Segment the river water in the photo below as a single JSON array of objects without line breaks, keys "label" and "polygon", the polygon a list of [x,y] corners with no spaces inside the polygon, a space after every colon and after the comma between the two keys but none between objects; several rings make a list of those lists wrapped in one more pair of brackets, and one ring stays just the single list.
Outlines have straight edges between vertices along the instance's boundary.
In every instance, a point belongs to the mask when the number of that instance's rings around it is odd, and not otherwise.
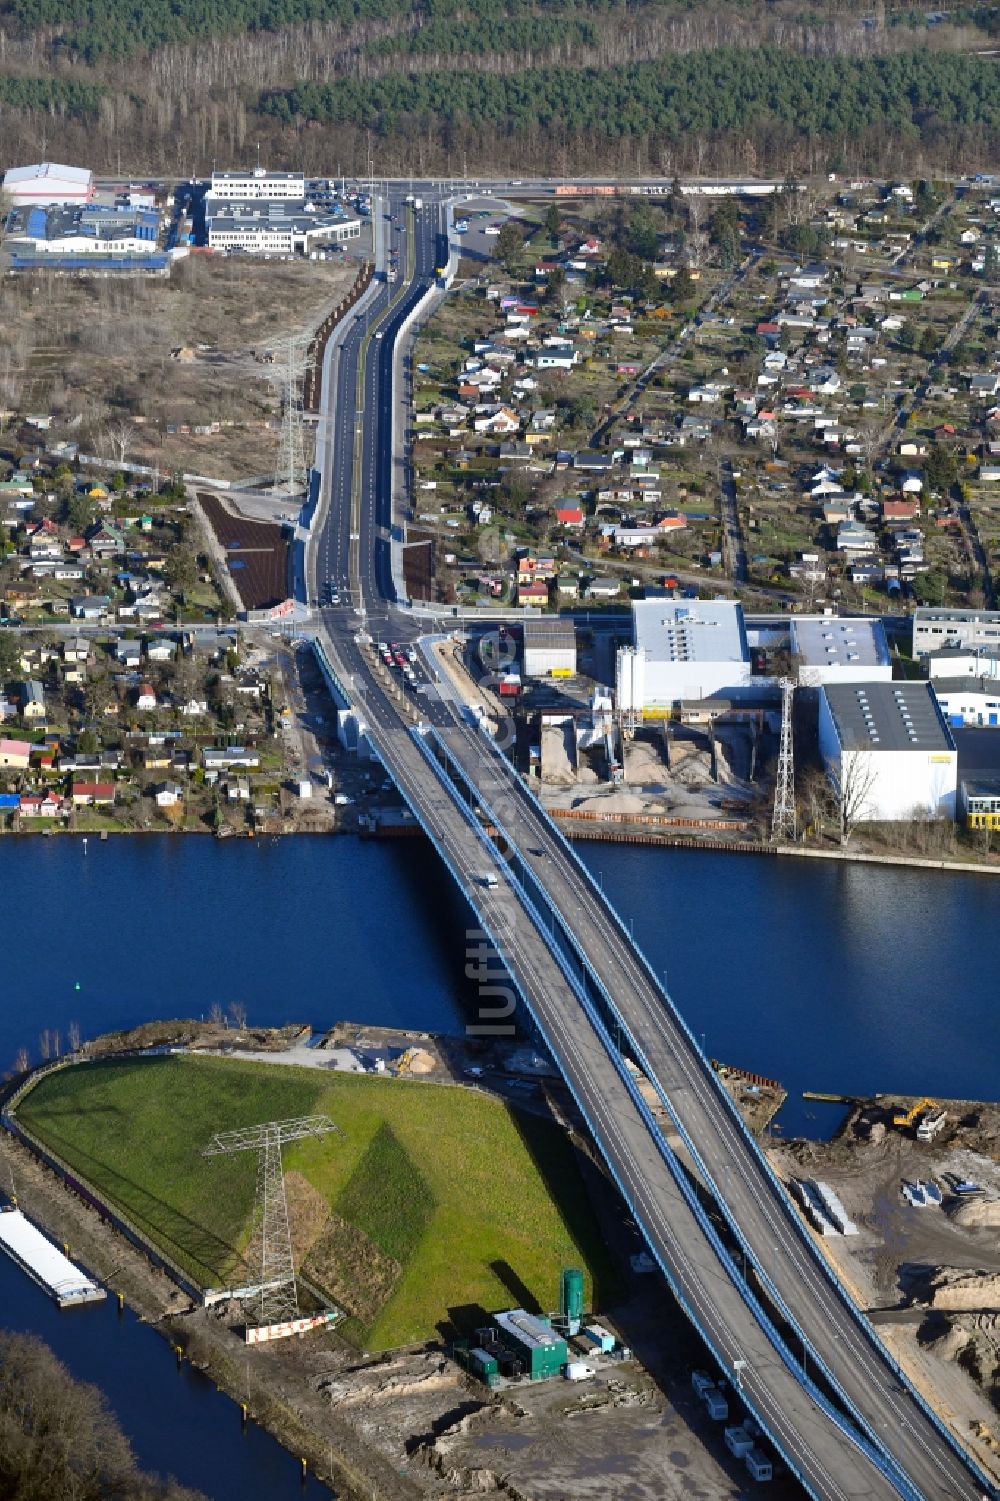
[{"label": "river water", "polygon": [[[0,841],[0,874],[5,906],[4,996],[0,1019],[0,1067],[9,1067],[22,1046],[37,1060],[40,1034],[79,1025],[84,1037],[158,1017],[204,1015],[214,1003],[244,1005],[251,1023],[309,1022],[319,1029],[344,1018],[446,1031],[460,1031],[473,1013],[475,990],[464,977],[467,911],[434,854],[419,841],[368,843],[346,838],[239,842],[163,836],[81,841],[63,837]],[[972,1098],[995,1096],[1000,1033],[993,927],[1000,908],[1000,883],[994,878],[905,869],[594,844],[578,846],[709,1053],[781,1080],[791,1093],[781,1121],[786,1134],[827,1135],[838,1115],[800,1100],[803,1088],[852,1094],[886,1090]],[[165,1341],[109,1306],[61,1313],[8,1262],[0,1257],[5,1325],[38,1331],[78,1376],[101,1384],[144,1465],[198,1487],[217,1500],[262,1501],[302,1495],[294,1460],[252,1426],[243,1437],[235,1407],[190,1369],[177,1370]]]}]

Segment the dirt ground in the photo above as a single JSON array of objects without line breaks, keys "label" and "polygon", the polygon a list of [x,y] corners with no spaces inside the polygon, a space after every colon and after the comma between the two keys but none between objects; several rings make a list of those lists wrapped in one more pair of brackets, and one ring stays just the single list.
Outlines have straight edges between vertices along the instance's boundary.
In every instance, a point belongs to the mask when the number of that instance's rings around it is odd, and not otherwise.
[{"label": "dirt ground", "polygon": [[[996,1232],[1000,1219],[1000,1105],[960,1101],[937,1102],[948,1114],[947,1126],[933,1143],[920,1143],[912,1130],[893,1127],[891,1116],[915,1102],[881,1098],[856,1108],[834,1142],[789,1141],[772,1155],[782,1177],[819,1178],[833,1188],[860,1230],[857,1236],[817,1236],[818,1242],[920,1390],[949,1421],[983,1466],[1000,1480],[1000,1246]],[[903,1198],[903,1183],[935,1182],[942,1192],[942,1204],[916,1207]],[[965,1179],[980,1184],[984,1193],[970,1200],[953,1192],[953,1183]]]},{"label": "dirt ground", "polygon": [[544,800],[548,808],[603,814],[659,814],[691,820],[750,817],[768,783],[751,780],[751,742],[749,732],[741,726],[721,726],[716,728],[715,751],[707,734],[694,728],[671,727],[667,741],[661,732],[645,729],[624,744],[623,779],[616,785],[608,781],[604,752],[600,747],[573,755],[572,725],[546,725],[542,732],[542,775]]},{"label": "dirt ground", "polygon": [[[101,453],[102,432],[125,425],[133,430],[126,458],[158,466],[165,476],[173,471],[204,472],[218,479],[249,478],[273,470],[278,451],[281,363],[277,348],[281,338],[310,332],[353,283],[359,264],[347,255],[342,261],[258,263],[240,259],[193,256],[175,266],[169,279],[82,280],[44,275],[5,278],[0,286],[0,384],[6,402],[19,410],[53,415],[52,436],[77,442],[87,451]],[[221,430],[209,436],[168,432],[168,427],[204,425],[222,423]],[[264,354],[275,354],[274,363],[261,363]]]}]

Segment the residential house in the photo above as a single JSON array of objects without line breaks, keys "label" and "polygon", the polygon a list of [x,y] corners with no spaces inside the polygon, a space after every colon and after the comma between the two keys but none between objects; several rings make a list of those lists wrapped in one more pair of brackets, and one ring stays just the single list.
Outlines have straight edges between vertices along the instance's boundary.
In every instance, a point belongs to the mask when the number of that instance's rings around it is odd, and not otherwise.
[{"label": "residential house", "polygon": [[54,818],[61,814],[63,799],[51,790],[44,793],[22,793],[20,799],[20,810],[22,817]]},{"label": "residential house", "polygon": [[136,691],[136,708],[141,711],[148,711],[155,710],[157,706],[157,699],[153,687],[147,682],[143,682]]},{"label": "residential house", "polygon": [[154,795],[157,806],[161,808],[175,807],[183,801],[184,795],[184,790],[178,783],[167,781],[155,789]]},{"label": "residential house", "polygon": [[584,525],[584,513],[581,507],[575,506],[565,506],[557,509],[556,516],[558,524],[567,528],[578,529]]},{"label": "residential house", "polygon": [[141,660],[142,648],[140,640],[133,638],[120,638],[115,647],[115,654],[118,661],[128,669],[138,669]]},{"label": "residential house", "polygon": [[0,737],[0,767],[15,770],[28,770],[31,754],[33,748],[30,742]]},{"label": "residential house", "polygon": [[561,574],[557,578],[557,592],[561,598],[578,600],[580,591],[579,579],[575,575]]},{"label": "residential house", "polygon": [[161,663],[174,661],[176,653],[175,643],[169,638],[158,638],[148,642],[146,652],[149,661]]},{"label": "residential house", "polygon": [[110,597],[101,595],[73,597],[69,602],[70,613],[74,618],[98,622],[105,618],[111,607]]},{"label": "residential house", "polygon": [[588,599],[602,600],[618,598],[621,591],[621,581],[615,577],[597,577],[590,580],[586,587],[586,595]]},{"label": "residential house", "polygon": [[87,806],[105,806],[113,804],[115,799],[115,787],[113,782],[79,782],[74,781],[71,785],[71,800],[74,807]]},{"label": "residential house", "polygon": [[519,578],[517,586],[517,601],[519,605],[545,605],[548,601],[548,584],[543,580],[524,580]]},{"label": "residential house", "polygon": [[46,710],[42,683],[34,679],[29,679],[19,686],[18,693],[21,717],[26,721],[40,722],[46,718]]},{"label": "residential house", "polygon": [[202,749],[202,761],[205,772],[229,770],[234,768],[251,769],[259,769],[260,759],[257,751],[237,746],[229,746],[224,748],[214,748],[210,747]]}]

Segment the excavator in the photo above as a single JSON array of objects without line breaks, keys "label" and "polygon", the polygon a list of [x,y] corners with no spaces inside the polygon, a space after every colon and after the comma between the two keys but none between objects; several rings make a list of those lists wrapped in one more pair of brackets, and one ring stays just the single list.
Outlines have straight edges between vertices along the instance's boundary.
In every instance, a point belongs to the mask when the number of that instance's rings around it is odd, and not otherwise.
[{"label": "excavator", "polygon": [[907,1112],[895,1114],[893,1118],[893,1125],[899,1128],[906,1129],[914,1127],[918,1119],[924,1111],[932,1109],[936,1106],[936,1100],[929,1098],[923,1098],[914,1104]]}]

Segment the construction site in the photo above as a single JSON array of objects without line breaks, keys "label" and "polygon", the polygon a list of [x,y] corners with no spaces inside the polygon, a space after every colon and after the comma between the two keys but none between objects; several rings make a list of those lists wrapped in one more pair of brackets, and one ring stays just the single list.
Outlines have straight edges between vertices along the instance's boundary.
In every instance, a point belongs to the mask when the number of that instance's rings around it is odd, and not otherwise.
[{"label": "construction site", "polygon": [[833,1141],[794,1140],[773,1148],[772,1160],[813,1227],[819,1245],[923,1395],[967,1435],[970,1447],[987,1472],[1000,1477],[1000,1106],[996,1103],[881,1096],[853,1103]]}]

